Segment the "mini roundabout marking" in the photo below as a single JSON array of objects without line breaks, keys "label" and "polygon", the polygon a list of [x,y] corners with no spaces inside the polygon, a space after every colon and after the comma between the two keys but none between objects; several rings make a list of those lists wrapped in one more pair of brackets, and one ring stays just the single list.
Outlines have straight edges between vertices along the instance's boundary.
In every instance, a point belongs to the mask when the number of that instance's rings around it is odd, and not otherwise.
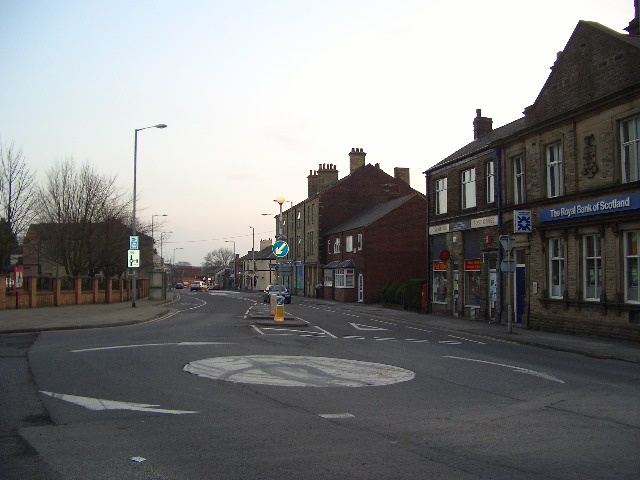
[{"label": "mini roundabout marking", "polygon": [[413,371],[390,365],[337,358],[305,356],[253,355],[206,358],[191,362],[183,367],[184,371],[209,379],[249,384],[289,387],[361,387],[390,385],[412,380],[416,375]]}]

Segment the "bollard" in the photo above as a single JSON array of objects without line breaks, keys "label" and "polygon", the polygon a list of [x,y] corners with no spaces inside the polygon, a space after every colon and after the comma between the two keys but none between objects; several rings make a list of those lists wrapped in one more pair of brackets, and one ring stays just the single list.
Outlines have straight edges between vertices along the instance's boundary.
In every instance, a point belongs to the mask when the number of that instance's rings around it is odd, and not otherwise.
[{"label": "bollard", "polygon": [[276,309],[275,312],[274,320],[277,321],[284,321],[284,297],[279,295],[277,295]]}]

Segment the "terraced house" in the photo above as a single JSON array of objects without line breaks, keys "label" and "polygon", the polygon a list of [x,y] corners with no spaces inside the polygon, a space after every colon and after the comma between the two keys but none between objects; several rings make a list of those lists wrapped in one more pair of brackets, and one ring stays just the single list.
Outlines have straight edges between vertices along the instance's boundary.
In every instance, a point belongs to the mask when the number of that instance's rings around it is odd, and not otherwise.
[{"label": "terraced house", "polygon": [[[640,253],[640,33],[638,29],[638,6],[636,1],[636,15],[622,34],[593,21],[580,21],[552,67],[548,79],[533,104],[525,109],[523,117],[494,130],[490,119],[476,111],[475,140],[427,170],[428,227],[429,310],[504,322],[510,309],[515,323],[534,328],[640,340]],[[508,235],[510,251],[502,247]]]},{"label": "terraced house", "polygon": [[323,285],[323,296],[341,301],[375,302],[379,297],[381,288],[388,281],[400,283],[406,280],[424,277],[426,202],[425,196],[411,188],[408,168],[395,167],[393,177],[382,170],[379,164],[366,164],[366,153],[362,148],[353,148],[349,154],[349,174],[340,178],[335,164],[322,164],[308,175],[308,198],[283,211],[283,233],[290,247],[284,281],[294,295],[315,296],[318,284]]}]

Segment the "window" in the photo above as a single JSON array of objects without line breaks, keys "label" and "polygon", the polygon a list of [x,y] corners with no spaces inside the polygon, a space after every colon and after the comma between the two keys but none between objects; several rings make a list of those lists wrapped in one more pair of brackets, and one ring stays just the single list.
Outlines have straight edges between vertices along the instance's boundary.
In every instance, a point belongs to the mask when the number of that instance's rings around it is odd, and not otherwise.
[{"label": "window", "polygon": [[564,282],[564,241],[561,239],[550,239],[549,242],[549,294],[550,298],[563,298]]},{"label": "window", "polygon": [[327,253],[330,254],[331,252],[331,241],[329,238],[327,241]]},{"label": "window", "polygon": [[495,182],[494,161],[489,161],[486,165],[486,202],[491,203],[495,202]]},{"label": "window", "polygon": [[363,246],[363,234],[359,233],[357,237],[357,242],[358,242],[357,246],[358,250],[362,250]]},{"label": "window", "polygon": [[345,246],[345,251],[348,252],[352,252],[353,250],[353,236],[350,235],[346,237]]},{"label": "window", "polygon": [[475,173],[475,168],[470,168],[472,169],[467,170],[462,173],[461,184],[462,182],[462,207],[463,209],[475,207],[476,205],[476,196]]},{"label": "window", "polygon": [[308,232],[307,235],[307,253],[310,254],[315,254],[315,232]]},{"label": "window", "polygon": [[584,299],[588,301],[599,301],[601,296],[601,277],[602,273],[601,266],[601,239],[600,235],[588,235],[583,237],[583,285]]},{"label": "window", "polygon": [[333,286],[333,275],[334,271],[331,269],[324,269],[324,286],[331,287]]},{"label": "window", "polygon": [[562,149],[559,143],[547,147],[546,151],[547,165],[547,196],[550,198],[561,196],[564,192]]},{"label": "window", "polygon": [[436,214],[442,214],[447,213],[447,177],[440,179],[436,180]]},{"label": "window", "polygon": [[334,241],[333,249],[333,253],[340,253],[340,238],[336,238]]},{"label": "window", "polygon": [[335,269],[335,288],[354,288],[354,269]]},{"label": "window", "polygon": [[448,282],[446,266],[445,262],[433,261],[433,286],[432,299],[433,303],[446,304],[447,302]]},{"label": "window", "polygon": [[640,303],[639,270],[640,272],[640,256],[638,252],[638,247],[640,243],[640,231],[633,231],[624,233],[624,249],[625,261],[624,265],[625,285],[625,302]]},{"label": "window", "polygon": [[640,117],[621,123],[621,149],[622,179],[623,183],[631,182],[640,180]]},{"label": "window", "polygon": [[298,210],[296,213],[296,219],[297,217],[296,226],[299,227],[301,226],[301,212]]},{"label": "window", "polygon": [[526,199],[525,167],[524,156],[520,155],[521,156],[514,157],[513,161],[514,177],[514,203],[519,204],[524,203]]}]

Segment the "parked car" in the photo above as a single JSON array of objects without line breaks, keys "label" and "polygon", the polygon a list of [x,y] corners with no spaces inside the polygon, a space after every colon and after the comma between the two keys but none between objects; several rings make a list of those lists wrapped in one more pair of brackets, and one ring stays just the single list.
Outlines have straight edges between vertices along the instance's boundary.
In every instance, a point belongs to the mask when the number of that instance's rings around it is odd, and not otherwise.
[{"label": "parked car", "polygon": [[201,291],[206,290],[206,284],[202,281],[193,281],[190,286],[190,291]]},{"label": "parked car", "polygon": [[208,286],[208,290],[221,290],[220,285],[219,285],[215,283],[213,284],[211,284]]},{"label": "parked car", "polygon": [[177,284],[176,282],[175,288],[178,289],[183,289],[184,287],[184,285],[182,283],[178,282]]},{"label": "parked car", "polygon": [[263,295],[263,302],[267,303],[270,302],[270,298],[269,298],[271,294],[279,294],[284,296],[284,301],[286,304],[290,304],[292,299],[291,294],[285,286],[279,285],[268,285],[266,289],[264,290]]}]

